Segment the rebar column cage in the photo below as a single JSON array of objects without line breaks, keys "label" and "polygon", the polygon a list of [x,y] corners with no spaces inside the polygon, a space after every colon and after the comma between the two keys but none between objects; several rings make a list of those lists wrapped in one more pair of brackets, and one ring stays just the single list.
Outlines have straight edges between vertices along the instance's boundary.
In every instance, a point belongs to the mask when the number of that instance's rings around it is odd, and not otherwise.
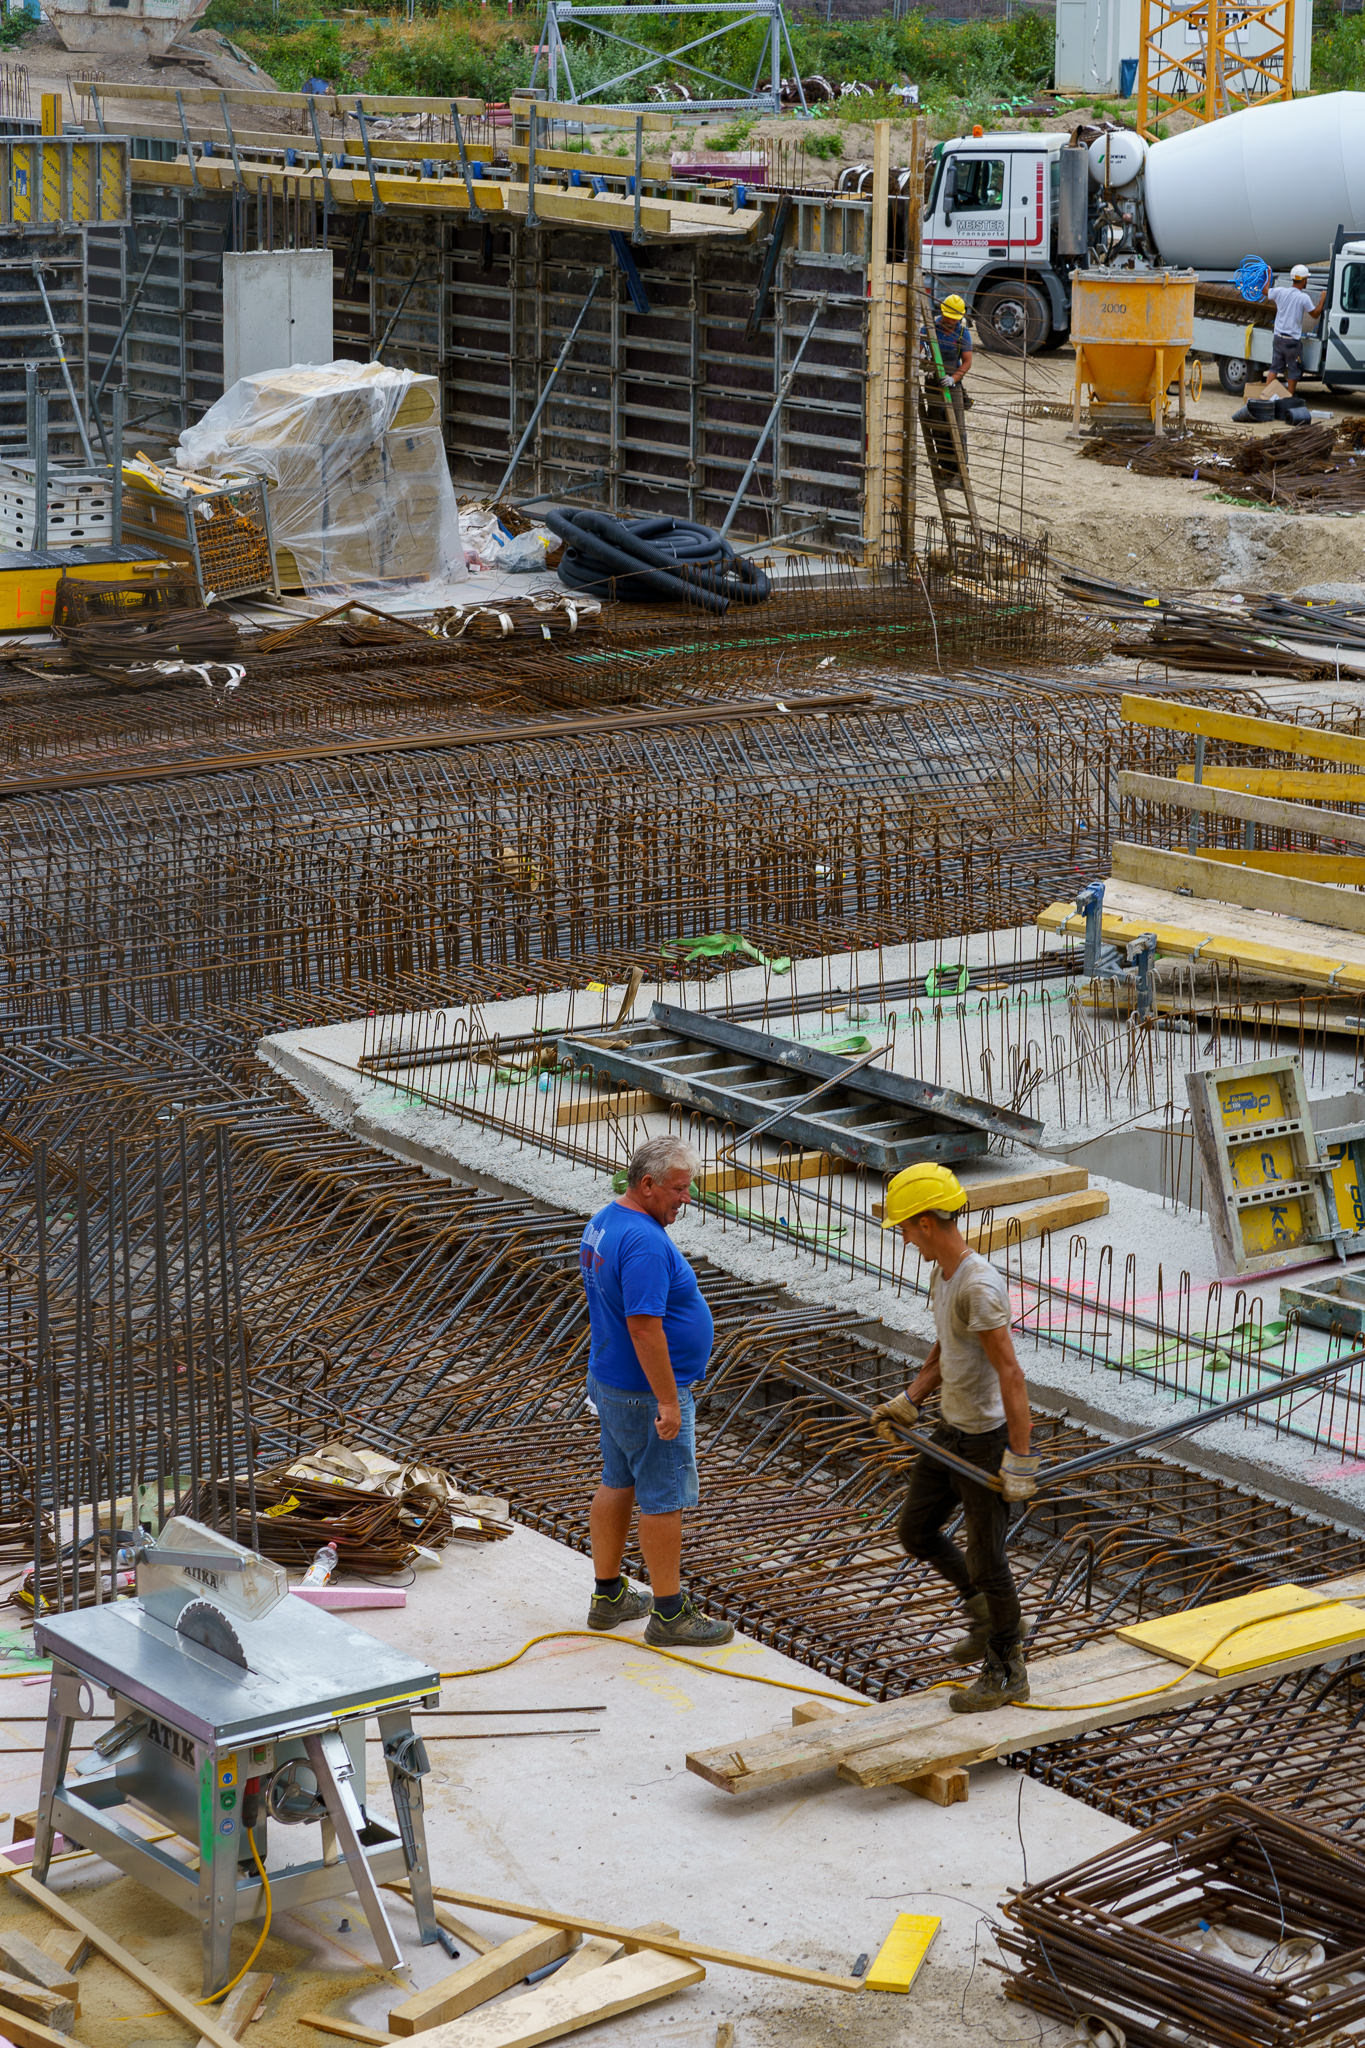
[{"label": "rebar column cage", "polygon": [[1255,103],[1293,98],[1295,0],[1263,0],[1263,4],[1235,5],[1226,0],[1191,0],[1175,5],[1172,0],[1142,0],[1139,62],[1137,128],[1147,140],[1153,140],[1158,123],[1177,106],[1206,123]]},{"label": "rebar column cage", "polygon": [[[622,88],[666,68],[722,89],[721,96],[689,99],[686,104],[697,113],[749,110],[777,113],[781,111],[782,57],[785,48],[802,112],[808,112],[781,0],[685,0],[679,5],[599,4],[599,0],[548,0],[544,27],[529,84],[536,87],[543,52],[551,104],[561,103],[561,72],[567,88],[567,102],[585,105],[592,101],[627,111],[649,111],[659,100],[624,98]],[[562,27],[580,27],[604,41],[638,53],[644,60],[580,92],[575,84]],[[688,54],[755,24],[764,25],[764,40],[749,86],[687,60]],[[670,48],[658,49],[599,24],[599,18],[629,17],[634,24],[657,23],[668,33],[675,22],[686,32],[684,17],[727,17],[720,26],[707,25],[701,33]]]}]

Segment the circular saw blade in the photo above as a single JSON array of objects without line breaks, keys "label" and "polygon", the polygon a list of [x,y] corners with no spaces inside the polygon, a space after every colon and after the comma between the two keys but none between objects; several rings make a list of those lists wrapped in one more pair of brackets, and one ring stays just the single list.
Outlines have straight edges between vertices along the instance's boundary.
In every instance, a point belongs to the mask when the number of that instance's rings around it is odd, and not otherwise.
[{"label": "circular saw blade", "polygon": [[247,1666],[245,1651],[229,1617],[214,1603],[202,1597],[189,1602],[182,1610],[176,1622],[177,1633],[243,1669]]}]

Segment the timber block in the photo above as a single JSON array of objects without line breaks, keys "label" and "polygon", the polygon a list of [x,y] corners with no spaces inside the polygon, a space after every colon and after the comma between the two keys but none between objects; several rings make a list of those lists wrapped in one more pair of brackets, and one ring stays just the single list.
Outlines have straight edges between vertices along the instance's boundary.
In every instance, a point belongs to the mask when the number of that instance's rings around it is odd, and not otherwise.
[{"label": "timber block", "polygon": [[816,1699],[800,1701],[793,1706],[791,1716],[793,1726],[801,1726],[812,1722],[838,1718],[840,1710],[827,1701]]},{"label": "timber block", "polygon": [[967,1802],[969,1795],[970,1782],[968,1769],[959,1765],[929,1771],[897,1782],[903,1783],[907,1790],[941,1807]]}]

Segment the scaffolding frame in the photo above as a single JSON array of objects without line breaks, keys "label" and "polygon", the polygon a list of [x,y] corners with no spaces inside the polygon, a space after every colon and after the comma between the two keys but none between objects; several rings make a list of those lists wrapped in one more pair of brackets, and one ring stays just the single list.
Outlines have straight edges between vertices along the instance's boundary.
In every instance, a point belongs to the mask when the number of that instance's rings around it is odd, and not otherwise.
[{"label": "scaffolding frame", "polygon": [[1193,4],[1174,5],[1172,0],[1142,0],[1139,58],[1137,126],[1144,139],[1153,140],[1162,117],[1178,107],[1207,123],[1251,105],[1293,98],[1294,18],[1295,0],[1260,0],[1260,4],[1232,4],[1232,0],[1193,0]]},{"label": "scaffolding frame", "polygon": [[[808,111],[781,0],[680,0],[680,5],[609,5],[606,0],[547,0],[545,21],[529,84],[535,88],[544,54],[550,104],[561,103],[560,74],[568,86],[567,103],[587,106],[592,102],[623,111],[650,111],[660,101],[622,98],[620,89],[665,67],[727,90],[724,96],[687,100],[688,108],[697,113],[751,110],[780,114],[783,53],[785,48],[803,114]],[[644,60],[581,92],[576,87],[562,26],[581,27],[602,41],[641,55]],[[764,27],[764,41],[749,86],[687,60],[688,54],[760,22]],[[713,21],[717,14],[731,18],[663,51],[600,25],[600,18],[626,17],[637,26],[654,22],[669,32],[675,22],[699,15]],[[759,88],[766,69],[767,89]]]}]

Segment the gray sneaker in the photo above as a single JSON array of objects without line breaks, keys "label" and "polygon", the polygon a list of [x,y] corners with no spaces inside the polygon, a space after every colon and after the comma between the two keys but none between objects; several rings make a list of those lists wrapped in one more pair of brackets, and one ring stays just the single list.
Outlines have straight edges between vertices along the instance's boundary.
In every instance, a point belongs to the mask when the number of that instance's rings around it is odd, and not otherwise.
[{"label": "gray sneaker", "polygon": [[594,1593],[591,1599],[587,1620],[588,1628],[597,1631],[609,1631],[649,1615],[652,1609],[652,1597],[632,1586],[628,1579],[623,1579],[623,1589],[615,1599]]},{"label": "gray sneaker", "polygon": [[689,1596],[684,1596],[684,1604],[679,1613],[669,1620],[664,1617],[654,1608],[643,1636],[645,1643],[661,1647],[717,1647],[730,1642],[736,1632],[731,1624],[705,1615],[694,1605]]},{"label": "gray sneaker", "polygon": [[953,1712],[967,1714],[987,1712],[1011,1703],[1023,1704],[1029,1699],[1029,1682],[1022,1648],[1015,1648],[1005,1660],[988,1649],[980,1672],[971,1685],[951,1691],[948,1705]]}]

